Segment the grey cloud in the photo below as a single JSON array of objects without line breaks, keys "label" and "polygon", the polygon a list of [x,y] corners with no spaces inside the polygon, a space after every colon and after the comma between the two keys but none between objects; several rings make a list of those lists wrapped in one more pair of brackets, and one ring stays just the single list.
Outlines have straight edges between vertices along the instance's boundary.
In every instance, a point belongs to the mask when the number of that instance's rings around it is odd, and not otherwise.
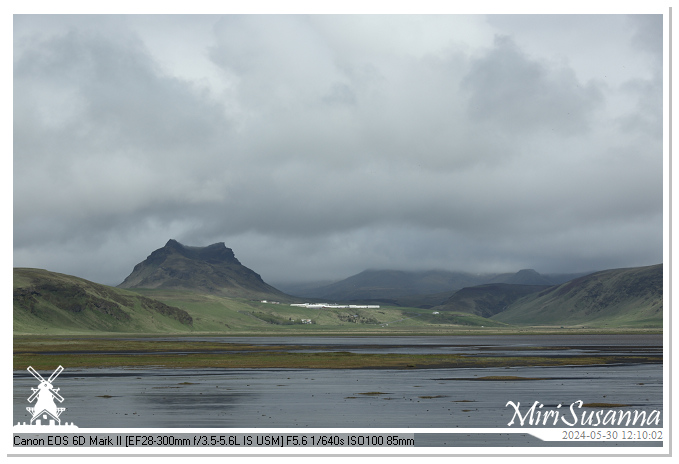
[{"label": "grey cloud", "polygon": [[356,97],[355,93],[349,85],[343,84],[334,84],[331,88],[325,97],[323,97],[323,101],[330,104],[356,105]]},{"label": "grey cloud", "polygon": [[336,83],[337,69],[332,59],[332,51],[326,47],[322,37],[310,26],[305,16],[259,16],[236,15],[222,17],[214,27],[217,44],[210,49],[210,58],[228,73],[235,77],[240,96],[244,102],[261,105],[266,108],[282,110],[288,107],[302,107],[313,104]]},{"label": "grey cloud", "polygon": [[622,92],[632,103],[632,108],[617,120],[620,125],[621,131],[650,137],[649,143],[654,143],[650,140],[660,140],[662,136],[663,100],[663,56],[663,20],[662,15],[628,15],[626,19],[633,33],[630,42],[633,48],[642,52],[636,56],[630,56],[630,60],[622,64],[622,66],[644,66],[643,74],[627,80],[620,86]]},{"label": "grey cloud", "polygon": [[498,36],[495,41],[494,47],[484,56],[474,61],[462,84],[469,93],[468,114],[476,121],[491,121],[499,128],[513,132],[524,132],[538,129],[551,130],[564,135],[574,135],[586,132],[589,128],[588,116],[602,99],[601,92],[595,85],[590,83],[585,85],[579,83],[573,72],[567,68],[559,68],[531,59],[523,54],[510,37]]},{"label": "grey cloud", "polygon": [[[191,90],[188,84],[162,75],[142,48],[121,46],[102,37],[72,31],[49,42],[35,44],[34,48],[25,51],[15,64],[15,77],[20,110],[25,104],[35,110],[44,105],[55,104],[51,112],[63,126],[54,136],[60,138],[59,145],[69,141],[68,150],[78,150],[73,155],[104,156],[103,150],[110,150],[112,146],[121,152],[132,152],[136,156],[142,158],[162,153],[169,162],[181,162],[196,141],[206,140],[219,133],[216,128],[226,131],[229,127],[220,108]],[[33,122],[49,126],[49,122],[37,115],[28,115],[35,118]],[[60,96],[63,92],[72,96],[72,101],[63,101]],[[48,100],[30,101],[35,95],[44,96]],[[64,118],[71,124],[64,126]]]},{"label": "grey cloud", "polygon": [[620,125],[620,130],[626,133],[634,132],[649,136],[656,140],[662,137],[662,128],[663,110],[662,106],[663,96],[663,88],[661,79],[656,79],[648,80],[636,79],[625,83],[622,87],[623,92],[635,103],[632,110],[628,113],[622,116],[617,120]]},{"label": "grey cloud", "polygon": [[[134,265],[172,237],[191,246],[225,241],[243,263],[270,279],[341,278],[369,267],[501,271],[530,267],[547,272],[580,271],[607,266],[651,264],[662,259],[662,192],[661,85],[648,70],[632,66],[618,80],[604,84],[597,78],[621,62],[616,54],[603,69],[582,65],[594,60],[583,47],[560,46],[571,60],[554,59],[547,47],[527,47],[525,36],[511,30],[517,24],[538,36],[552,29],[571,32],[578,18],[545,18],[469,19],[474,33],[464,36],[449,27],[448,18],[367,17],[243,16],[213,18],[214,29],[194,45],[197,60],[220,83],[215,89],[162,62],[137,27],[153,27],[154,40],[171,51],[175,32],[185,19],[181,16],[128,22],[125,17],[97,18],[97,28],[85,17],[20,18],[15,24],[14,109],[14,265],[43,267],[108,283],[119,283]],[[586,38],[598,23],[613,34],[595,49],[631,51],[633,31],[622,30],[618,18],[588,18]],[[613,48],[609,38],[628,37]],[[510,37],[493,42],[491,32]],[[655,42],[638,36],[645,48]],[[48,35],[34,32],[43,23]],[[178,53],[175,66],[186,66]]]},{"label": "grey cloud", "polygon": [[641,15],[628,15],[627,19],[632,26],[634,33],[632,40],[632,45],[650,54],[661,63],[662,62],[663,42],[663,19],[662,15],[639,14]]},{"label": "grey cloud", "polygon": [[[188,84],[161,75],[142,48],[122,46],[100,36],[71,31],[54,39],[27,47],[15,63],[15,169],[17,204],[14,216],[36,215],[38,221],[53,216],[71,220],[87,215],[90,226],[103,216],[125,222],[123,215],[140,213],[156,207],[162,210],[164,205],[189,203],[220,195],[220,191],[210,192],[211,168],[222,169],[218,156],[230,150],[224,134],[228,134],[230,125],[221,109],[192,90]],[[56,125],[51,123],[51,118],[60,122]]]}]

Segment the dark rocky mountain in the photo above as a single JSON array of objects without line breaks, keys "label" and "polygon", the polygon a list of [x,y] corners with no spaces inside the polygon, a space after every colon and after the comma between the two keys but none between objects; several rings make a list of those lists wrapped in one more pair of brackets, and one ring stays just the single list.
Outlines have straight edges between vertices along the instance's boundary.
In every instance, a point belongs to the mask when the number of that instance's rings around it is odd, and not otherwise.
[{"label": "dark rocky mountain", "polygon": [[435,307],[436,310],[443,311],[465,312],[488,318],[505,310],[513,303],[524,296],[547,289],[550,286],[540,285],[530,285],[499,283],[492,283],[471,287],[467,287],[457,291],[441,305]]},{"label": "dark rocky mountain", "polygon": [[493,319],[512,324],[549,325],[568,325],[583,324],[600,326],[639,327],[662,327],[663,305],[663,264],[649,266],[601,271],[574,279],[566,283],[533,293],[515,301],[506,310],[494,315]]},{"label": "dark rocky mountain", "polygon": [[241,264],[231,249],[226,247],[224,243],[217,243],[204,247],[184,246],[172,238],[165,246],[153,252],[142,262],[136,265],[131,274],[117,287],[124,288],[141,288],[185,290],[231,297],[252,298],[267,298],[290,299],[287,295],[264,282],[260,275]]}]

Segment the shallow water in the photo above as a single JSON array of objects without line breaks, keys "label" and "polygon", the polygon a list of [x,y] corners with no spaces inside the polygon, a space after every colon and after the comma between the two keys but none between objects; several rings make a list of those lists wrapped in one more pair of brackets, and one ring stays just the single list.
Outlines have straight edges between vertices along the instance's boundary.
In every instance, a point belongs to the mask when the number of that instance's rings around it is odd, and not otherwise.
[{"label": "shallow water", "polygon": [[[514,410],[506,406],[508,401],[519,402],[525,410],[536,401],[551,409],[574,402],[625,404],[636,410],[662,410],[662,365],[629,365],[395,370],[387,369],[224,369],[104,368],[65,369],[54,382],[65,400],[60,406],[67,407],[61,418],[82,428],[230,428],[263,427],[400,428],[404,427],[431,428],[507,427]],[[267,337],[209,339],[235,343],[305,345],[311,349],[372,350],[376,352],[441,353],[480,353],[490,349],[515,355],[514,348],[542,346],[561,347],[556,351],[571,354],[604,350],[618,353],[661,350],[661,336],[617,336],[609,338],[598,336],[532,337],[387,337],[383,338]],[[15,371],[14,376],[14,423],[28,421],[27,399],[37,382],[27,371]],[[515,376],[541,380],[475,380],[487,376]],[[533,355],[554,351],[528,350],[520,352]]]},{"label": "shallow water", "polygon": [[[524,355],[596,354],[600,353],[615,354],[662,354],[662,335],[524,335],[501,336],[446,336],[322,337],[184,337],[180,339],[170,337],[154,338],[154,340],[172,341],[176,340],[231,344],[241,344],[265,346],[291,346],[290,352],[305,352],[338,351],[358,353],[438,354],[483,354],[484,356],[505,355],[519,356]],[[125,338],[120,341],[131,340],[149,340],[145,338]],[[541,353],[534,348],[547,348]]]}]

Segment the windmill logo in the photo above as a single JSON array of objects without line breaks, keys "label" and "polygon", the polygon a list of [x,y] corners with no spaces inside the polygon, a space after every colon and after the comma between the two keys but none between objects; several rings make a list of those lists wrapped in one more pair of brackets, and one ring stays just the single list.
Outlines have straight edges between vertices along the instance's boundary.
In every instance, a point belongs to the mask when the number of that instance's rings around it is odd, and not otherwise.
[{"label": "windmill logo", "polygon": [[[54,388],[53,383],[54,381],[64,369],[61,364],[52,374],[47,381],[35,370],[30,365],[27,370],[40,382],[37,388],[30,388],[34,392],[27,398],[30,403],[36,402],[33,407],[26,407],[26,409],[32,416],[30,423],[31,426],[76,426],[73,424],[61,423],[60,415],[66,410],[62,407],[57,407],[55,400],[61,403],[65,400],[59,393],[60,388]],[[28,425],[24,423],[19,425]]]}]

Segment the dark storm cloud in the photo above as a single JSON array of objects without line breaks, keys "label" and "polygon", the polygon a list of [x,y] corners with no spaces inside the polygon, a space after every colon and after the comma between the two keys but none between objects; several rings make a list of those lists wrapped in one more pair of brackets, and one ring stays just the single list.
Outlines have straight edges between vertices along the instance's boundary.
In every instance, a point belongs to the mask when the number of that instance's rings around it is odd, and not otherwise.
[{"label": "dark storm cloud", "polygon": [[[566,272],[656,263],[662,260],[662,82],[658,60],[658,18],[498,16],[241,16],[19,17],[15,19],[14,96],[14,264],[65,272],[109,284],[119,284],[134,266],[171,237],[191,246],[224,241],[244,264],[271,280],[341,278],[368,268],[504,271],[533,267],[542,272]],[[592,53],[577,41],[590,41]]]}]

